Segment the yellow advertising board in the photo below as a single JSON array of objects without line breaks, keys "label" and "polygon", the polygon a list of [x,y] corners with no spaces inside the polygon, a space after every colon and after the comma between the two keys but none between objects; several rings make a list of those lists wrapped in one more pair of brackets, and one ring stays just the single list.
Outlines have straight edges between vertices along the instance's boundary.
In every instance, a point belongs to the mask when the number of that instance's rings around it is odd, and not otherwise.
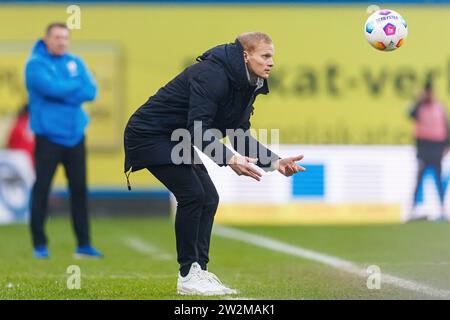
[{"label": "yellow advertising board", "polygon": [[[123,129],[129,116],[155,92],[204,51],[218,44],[234,41],[236,35],[246,31],[257,30],[270,33],[275,45],[275,67],[269,83],[271,91],[269,95],[257,98],[252,125],[257,128],[280,129],[280,143],[319,144],[407,144],[412,142],[410,121],[407,117],[407,108],[421,85],[430,77],[436,80],[438,95],[445,104],[450,105],[450,42],[445,38],[450,26],[450,6],[392,6],[408,21],[409,35],[403,47],[393,52],[379,52],[370,47],[364,36],[363,28],[367,15],[365,5],[309,6],[295,5],[272,6],[142,5],[87,5],[81,5],[81,29],[72,31],[72,51],[81,55],[95,73],[99,84],[99,100],[87,106],[93,119],[87,135],[90,148],[89,163],[89,179],[92,187],[124,187],[122,139]],[[21,68],[34,41],[41,36],[49,22],[66,20],[68,16],[65,5],[3,6],[0,11],[0,114],[4,115],[22,101],[24,92]],[[156,182],[147,172],[132,175],[133,186],[150,187]],[[13,43],[20,43],[23,49],[12,53],[5,48]],[[63,181],[61,173],[56,180],[60,185]]]},{"label": "yellow advertising board", "polygon": [[349,204],[345,205],[310,203],[294,203],[282,205],[280,204],[223,204],[219,206],[215,221],[224,224],[249,225],[332,225],[367,224],[397,224],[402,221],[400,205],[390,204]]}]

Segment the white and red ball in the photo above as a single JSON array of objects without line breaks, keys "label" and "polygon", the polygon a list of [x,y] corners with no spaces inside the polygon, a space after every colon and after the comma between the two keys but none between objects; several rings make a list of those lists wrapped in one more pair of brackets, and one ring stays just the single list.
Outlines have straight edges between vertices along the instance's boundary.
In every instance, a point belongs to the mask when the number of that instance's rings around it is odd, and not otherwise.
[{"label": "white and red ball", "polygon": [[371,14],[365,23],[364,30],[366,38],[371,45],[375,48],[382,51],[392,51],[403,45],[408,33],[408,27],[406,22],[400,14],[390,9],[382,9]]}]

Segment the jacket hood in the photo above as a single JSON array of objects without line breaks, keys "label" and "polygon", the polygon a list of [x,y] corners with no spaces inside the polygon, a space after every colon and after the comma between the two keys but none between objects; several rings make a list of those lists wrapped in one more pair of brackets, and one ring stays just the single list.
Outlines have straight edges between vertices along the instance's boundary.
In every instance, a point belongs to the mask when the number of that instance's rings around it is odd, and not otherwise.
[{"label": "jacket hood", "polygon": [[[47,48],[43,39],[39,39],[34,45],[31,52],[32,55],[44,57],[52,57]],[[68,54],[66,53],[62,56],[66,56]]]},{"label": "jacket hood", "polygon": [[[240,42],[236,39],[234,43],[225,44],[214,47],[204,52],[201,56],[197,57],[197,61],[201,62],[202,61],[209,60],[221,65],[223,67],[232,83],[238,90],[249,86],[246,68],[243,55],[244,50]],[[268,93],[267,81],[264,79],[263,93]]]},{"label": "jacket hood", "polygon": [[31,52],[32,52],[32,55],[46,56],[50,56],[50,55],[46,46],[43,40],[44,39],[39,39],[34,45]]}]

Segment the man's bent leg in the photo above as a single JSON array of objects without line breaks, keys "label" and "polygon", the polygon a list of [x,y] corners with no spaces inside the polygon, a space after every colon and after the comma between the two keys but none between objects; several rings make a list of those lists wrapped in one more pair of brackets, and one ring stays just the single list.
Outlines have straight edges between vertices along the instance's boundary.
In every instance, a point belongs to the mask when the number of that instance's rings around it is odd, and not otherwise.
[{"label": "man's bent leg", "polygon": [[198,261],[197,245],[200,219],[204,205],[205,193],[199,178],[191,165],[177,165],[170,164],[166,165],[161,165],[149,166],[147,169],[173,193],[178,202],[175,221],[176,246],[181,275],[184,276],[188,274],[192,263]]},{"label": "man's bent leg", "polygon": [[200,221],[200,222],[197,246],[198,252],[198,262],[203,270],[207,270],[207,264],[209,261],[209,254],[211,235],[215,213],[216,213],[219,201],[219,196],[215,187],[204,165],[202,163],[194,166],[197,174],[202,184],[205,191],[205,200]]}]

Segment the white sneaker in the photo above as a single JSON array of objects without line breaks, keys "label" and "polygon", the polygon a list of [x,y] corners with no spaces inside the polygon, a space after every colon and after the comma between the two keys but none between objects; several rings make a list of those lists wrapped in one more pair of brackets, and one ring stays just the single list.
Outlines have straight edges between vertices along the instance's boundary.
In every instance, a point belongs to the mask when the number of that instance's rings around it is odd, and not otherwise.
[{"label": "white sneaker", "polygon": [[207,296],[218,295],[224,295],[228,294],[224,288],[225,287],[220,286],[207,275],[207,273],[202,270],[199,264],[196,262],[191,265],[189,273],[183,278],[180,273],[178,276],[177,289],[177,293],[183,295],[203,295]]},{"label": "white sneaker", "polygon": [[227,294],[238,294],[238,290],[230,288],[224,285],[217,276],[213,273],[206,271],[202,270],[210,279],[218,285],[221,286],[226,293]]}]

